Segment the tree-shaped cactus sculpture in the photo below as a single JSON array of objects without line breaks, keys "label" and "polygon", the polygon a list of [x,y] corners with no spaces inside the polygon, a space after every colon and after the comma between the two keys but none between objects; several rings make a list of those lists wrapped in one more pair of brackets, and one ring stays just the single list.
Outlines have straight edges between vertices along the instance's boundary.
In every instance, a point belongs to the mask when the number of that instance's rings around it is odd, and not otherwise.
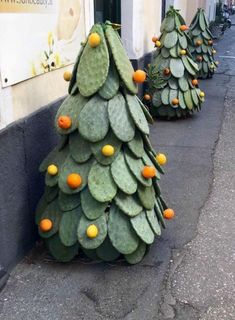
[{"label": "tree-shaped cactus sculpture", "polygon": [[149,102],[152,115],[169,118],[172,118],[185,116],[201,109],[201,104],[204,99],[204,94],[198,87],[198,82],[197,78],[198,68],[197,64],[193,60],[189,50],[190,40],[185,32],[188,28],[178,10],[176,10],[171,6],[161,26],[161,30],[162,34],[158,40],[155,36],[152,40],[155,42],[156,51],[153,60],[148,69],[148,79],[149,91],[148,93],[151,97],[151,101]]},{"label": "tree-shaped cactus sculpture", "polygon": [[213,36],[209,29],[209,23],[207,18],[203,9],[199,8],[190,26],[189,35],[192,41],[192,45],[190,48],[190,50],[195,62],[198,64],[199,70],[199,78],[203,78],[203,79],[212,77],[216,69],[218,63],[215,59],[214,55],[217,53],[213,46]]},{"label": "tree-shaped cactus sculpture", "polygon": [[50,153],[40,166],[41,171],[46,173],[45,179],[46,189],[36,211],[36,223],[38,224],[40,236],[44,238],[51,254],[59,261],[68,261],[78,254],[79,247],[89,257],[106,261],[113,261],[122,254],[129,263],[133,264],[141,261],[145,254],[148,246],[153,243],[155,235],[160,236],[161,228],[165,226],[164,219],[169,219],[173,217],[174,213],[172,209],[167,208],[161,196],[158,181],[163,170],[161,166],[167,161],[163,153],[156,155],[149,140],[149,128],[148,124],[152,119],[146,108],[136,96],[137,90],[136,83],[144,81],[146,75],[143,70],[134,71],[120,40],[118,33],[110,22],[103,24],[95,24],[92,28],[89,35],[78,56],[71,78],[69,86],[69,95],[62,104],[57,113],[55,123],[58,132],[61,136],[61,140],[57,147]]}]

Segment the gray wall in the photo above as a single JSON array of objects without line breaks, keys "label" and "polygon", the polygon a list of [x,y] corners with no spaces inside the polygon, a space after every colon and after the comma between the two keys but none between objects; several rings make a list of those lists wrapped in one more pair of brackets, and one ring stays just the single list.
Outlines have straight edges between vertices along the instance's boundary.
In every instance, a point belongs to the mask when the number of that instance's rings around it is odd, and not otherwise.
[{"label": "gray wall", "polygon": [[0,270],[9,270],[33,245],[37,237],[37,233],[34,222],[34,213],[36,205],[43,191],[44,186],[43,175],[38,172],[38,167],[40,163],[57,142],[57,135],[54,129],[54,119],[55,113],[62,100],[59,100],[24,119],[11,125],[0,132]]}]

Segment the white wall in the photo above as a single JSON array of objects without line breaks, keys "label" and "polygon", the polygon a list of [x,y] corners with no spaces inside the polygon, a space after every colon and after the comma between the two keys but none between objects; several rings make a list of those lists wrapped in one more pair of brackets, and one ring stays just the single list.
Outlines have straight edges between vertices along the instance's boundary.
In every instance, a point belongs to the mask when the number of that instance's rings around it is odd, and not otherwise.
[{"label": "white wall", "polygon": [[[0,129],[3,128],[12,122],[17,120],[39,109],[39,108],[52,102],[67,94],[68,83],[64,81],[63,74],[65,70],[71,70],[73,66],[72,65],[67,67],[56,70],[30,79],[9,87],[3,89],[0,82]],[[85,28],[87,34],[94,22],[94,9],[93,0],[85,0]]]},{"label": "white wall", "polygon": [[159,34],[160,30],[161,20],[161,0],[121,0],[121,10],[122,32],[122,40],[126,50],[130,59],[137,59],[141,57],[145,54],[153,50],[153,44],[151,40],[153,35]]}]

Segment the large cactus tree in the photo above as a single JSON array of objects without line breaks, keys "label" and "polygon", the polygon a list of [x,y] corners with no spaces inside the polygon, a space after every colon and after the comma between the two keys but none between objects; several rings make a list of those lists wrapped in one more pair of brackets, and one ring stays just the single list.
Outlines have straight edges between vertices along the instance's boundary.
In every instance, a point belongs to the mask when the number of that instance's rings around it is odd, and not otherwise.
[{"label": "large cactus tree", "polygon": [[137,90],[136,82],[143,81],[144,72],[140,70],[135,72],[122,45],[119,35],[110,22],[104,24],[95,24],[92,28],[86,42],[82,47],[73,71],[69,86],[69,94],[58,110],[55,121],[56,128],[61,137],[60,142],[41,164],[40,171],[45,172],[45,192],[41,199],[36,212],[36,220],[40,236],[44,238],[51,254],[58,260],[64,262],[69,261],[78,254],[79,248],[90,258],[111,261],[116,259],[122,254],[131,265],[142,260],[149,245],[153,243],[155,236],[160,236],[162,227],[165,227],[164,218],[169,219],[173,217],[174,213],[172,209],[167,209],[166,205],[162,198],[158,183],[160,175],[163,171],[161,166],[166,160],[163,154],[157,156],[149,140],[149,128],[148,124],[152,119],[146,108],[136,96]]},{"label": "large cactus tree", "polygon": [[[165,117],[169,119],[179,117],[185,116],[201,109],[201,104],[204,100],[204,93],[199,89],[197,80],[198,68],[197,64],[193,60],[189,48],[190,40],[185,31],[189,29],[185,24],[184,20],[177,9],[176,10],[171,6],[161,26],[161,34],[160,38],[154,38],[156,50],[153,60],[149,67],[148,72],[149,95],[152,97],[150,105],[150,110],[153,116]],[[163,77],[165,81],[161,81]]]},{"label": "large cactus tree", "polygon": [[201,8],[199,8],[191,23],[189,32],[189,36],[192,42],[192,47],[191,45],[190,50],[195,62],[198,64],[199,70],[199,78],[203,79],[212,77],[217,67],[218,62],[216,61],[214,55],[217,53],[213,46],[213,36],[209,29],[209,23],[204,10]]}]

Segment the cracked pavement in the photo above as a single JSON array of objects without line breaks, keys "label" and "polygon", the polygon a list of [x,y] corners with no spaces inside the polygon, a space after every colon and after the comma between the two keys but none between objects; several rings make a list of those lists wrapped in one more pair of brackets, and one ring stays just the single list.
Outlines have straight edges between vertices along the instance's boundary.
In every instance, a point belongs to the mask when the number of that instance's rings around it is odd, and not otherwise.
[{"label": "cracked pavement", "polygon": [[[161,185],[162,193],[176,212],[175,220],[167,223],[167,227],[162,236],[153,246],[143,262],[135,266],[129,266],[122,261],[113,264],[97,263],[89,263],[81,258],[69,264],[61,264],[51,261],[40,246],[14,268],[5,287],[0,294],[0,320],[7,320],[76,320],[114,320],[118,319],[131,320],[163,320],[167,319],[186,320],[235,320],[234,299],[234,259],[234,194],[235,190],[234,173],[234,132],[235,116],[234,112],[235,96],[235,60],[223,58],[218,72],[213,79],[199,82],[206,93],[206,101],[201,112],[188,119],[170,122],[157,120],[151,129],[151,139],[156,150],[167,153],[169,160],[166,170],[167,174],[162,178]],[[232,54],[235,50],[235,27],[232,28],[217,45],[218,54],[222,56]]]}]

